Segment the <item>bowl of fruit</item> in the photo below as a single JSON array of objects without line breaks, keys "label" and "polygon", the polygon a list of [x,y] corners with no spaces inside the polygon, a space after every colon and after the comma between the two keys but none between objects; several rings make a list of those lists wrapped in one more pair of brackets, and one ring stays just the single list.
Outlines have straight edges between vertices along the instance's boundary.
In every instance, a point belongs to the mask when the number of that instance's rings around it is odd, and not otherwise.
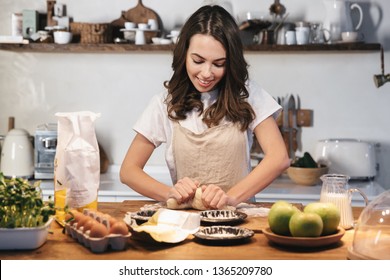
[{"label": "bowl of fruit", "polygon": [[268,221],[269,227],[263,229],[264,235],[273,243],[281,245],[296,247],[322,247],[337,243],[345,234],[345,230],[339,226],[341,216],[338,208],[333,203],[315,202],[310,203],[301,210],[294,205],[286,201],[280,200],[273,204],[268,214]]}]

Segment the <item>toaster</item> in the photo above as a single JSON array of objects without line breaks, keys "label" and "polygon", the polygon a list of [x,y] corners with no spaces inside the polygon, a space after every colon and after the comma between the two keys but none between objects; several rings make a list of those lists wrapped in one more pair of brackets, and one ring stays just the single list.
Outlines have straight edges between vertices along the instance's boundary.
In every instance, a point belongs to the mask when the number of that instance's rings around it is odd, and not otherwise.
[{"label": "toaster", "polygon": [[375,146],[373,143],[368,142],[355,139],[327,139],[323,140],[319,140],[316,146],[315,158],[318,163],[327,165],[329,168],[329,173],[334,173],[347,175],[352,179],[373,179],[377,174],[377,164]]}]

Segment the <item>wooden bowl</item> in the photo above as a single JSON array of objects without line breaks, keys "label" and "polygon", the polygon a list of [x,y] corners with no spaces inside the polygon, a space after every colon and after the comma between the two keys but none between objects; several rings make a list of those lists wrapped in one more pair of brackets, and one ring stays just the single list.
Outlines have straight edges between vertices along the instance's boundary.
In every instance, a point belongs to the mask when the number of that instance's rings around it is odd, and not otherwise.
[{"label": "wooden bowl", "polygon": [[297,167],[290,166],[287,170],[287,175],[288,173],[289,178],[297,184],[307,186],[312,186],[318,184],[320,181],[320,177],[328,172],[328,167],[309,168],[305,168]]}]

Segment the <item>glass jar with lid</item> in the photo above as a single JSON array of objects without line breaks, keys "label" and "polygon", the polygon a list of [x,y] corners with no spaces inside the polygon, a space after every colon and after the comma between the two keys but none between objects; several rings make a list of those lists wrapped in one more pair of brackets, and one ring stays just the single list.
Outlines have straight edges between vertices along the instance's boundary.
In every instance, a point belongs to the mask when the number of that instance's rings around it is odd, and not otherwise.
[{"label": "glass jar with lid", "polygon": [[362,212],[356,224],[355,229],[352,246],[348,250],[348,259],[379,259],[386,260],[390,259],[390,190],[387,190],[380,195],[368,204],[368,205]]}]

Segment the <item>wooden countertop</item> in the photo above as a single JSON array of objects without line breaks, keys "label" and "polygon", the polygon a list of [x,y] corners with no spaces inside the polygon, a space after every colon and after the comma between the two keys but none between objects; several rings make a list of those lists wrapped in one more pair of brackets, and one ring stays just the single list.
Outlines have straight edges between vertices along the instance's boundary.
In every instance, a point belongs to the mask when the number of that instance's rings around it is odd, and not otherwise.
[{"label": "wooden countertop", "polygon": [[[123,251],[113,251],[110,249],[103,253],[93,253],[87,248],[80,244],[70,236],[62,233],[62,228],[54,221],[51,226],[52,234],[49,234],[48,238],[44,245],[34,250],[8,251],[0,251],[0,260],[29,260],[33,259],[44,260],[78,260],[95,259],[108,260],[113,259],[158,260],[232,260],[236,259],[245,260],[253,260],[257,259],[272,260],[292,259],[297,260],[310,260],[314,259],[331,260],[347,260],[347,249],[352,243],[354,230],[347,230],[345,234],[340,241],[336,244],[321,248],[310,249],[306,248],[297,248],[281,246],[270,242],[261,232],[262,229],[268,226],[267,218],[259,217],[248,217],[243,224],[238,225],[240,226],[255,230],[255,234],[247,243],[228,246],[224,246],[206,245],[196,242],[193,236],[189,236],[185,241],[177,244],[163,244],[155,242],[143,242],[131,239],[127,244],[127,248]],[[146,204],[155,203],[151,201],[136,201],[132,200],[119,203],[99,203],[99,211],[109,214],[117,218],[122,219],[128,211],[133,212],[137,211]],[[356,220],[361,212],[362,208],[354,206],[353,210]],[[272,203],[257,203],[268,208]]]}]

